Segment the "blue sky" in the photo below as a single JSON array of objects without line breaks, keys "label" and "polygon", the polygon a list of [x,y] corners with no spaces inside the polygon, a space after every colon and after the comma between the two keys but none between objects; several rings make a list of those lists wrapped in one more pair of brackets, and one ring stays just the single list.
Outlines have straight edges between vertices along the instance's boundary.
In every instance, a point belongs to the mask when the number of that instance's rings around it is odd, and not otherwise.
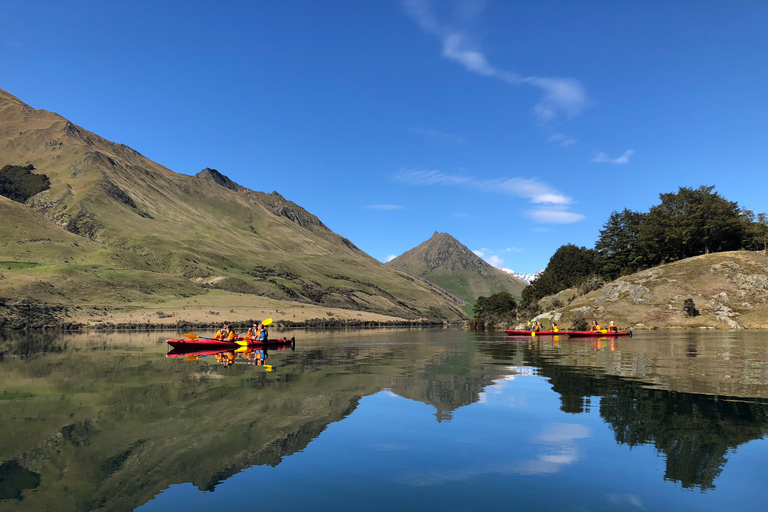
[{"label": "blue sky", "polygon": [[211,166],[249,189],[277,192],[318,216],[326,225],[381,261],[415,247],[437,231],[449,233],[494,263],[528,273],[544,267],[558,246],[568,243],[592,247],[612,210],[648,210],[663,192],[674,192],[681,186],[715,185],[721,195],[759,213],[768,209],[768,1],[459,1],[311,0],[186,2],[23,1],[0,0],[0,86],[35,108],[53,111],[108,139],[125,144],[177,172],[191,175]]}]

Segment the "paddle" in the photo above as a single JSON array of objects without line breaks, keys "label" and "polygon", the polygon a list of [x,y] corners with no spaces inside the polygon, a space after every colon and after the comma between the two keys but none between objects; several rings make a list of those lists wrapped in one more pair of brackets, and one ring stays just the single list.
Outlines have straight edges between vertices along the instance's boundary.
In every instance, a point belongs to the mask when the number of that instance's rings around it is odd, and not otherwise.
[{"label": "paddle", "polygon": [[198,337],[196,334],[192,333],[186,333],[188,334],[184,334],[183,336],[191,340],[199,339],[204,340],[213,340],[213,338],[202,337]]}]

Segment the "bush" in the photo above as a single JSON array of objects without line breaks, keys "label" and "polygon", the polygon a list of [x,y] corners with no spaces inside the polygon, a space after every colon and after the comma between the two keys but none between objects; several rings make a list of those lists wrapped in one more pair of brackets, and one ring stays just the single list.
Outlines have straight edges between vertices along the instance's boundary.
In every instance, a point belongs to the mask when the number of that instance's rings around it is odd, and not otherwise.
[{"label": "bush", "polygon": [[24,202],[32,196],[49,188],[50,182],[47,176],[42,174],[34,174],[29,172],[35,168],[30,164],[26,166],[7,165],[0,169],[0,195],[1,195],[18,202]]},{"label": "bush", "polygon": [[586,319],[582,313],[578,313],[573,317],[572,323],[571,330],[584,331],[588,330],[588,323]]}]

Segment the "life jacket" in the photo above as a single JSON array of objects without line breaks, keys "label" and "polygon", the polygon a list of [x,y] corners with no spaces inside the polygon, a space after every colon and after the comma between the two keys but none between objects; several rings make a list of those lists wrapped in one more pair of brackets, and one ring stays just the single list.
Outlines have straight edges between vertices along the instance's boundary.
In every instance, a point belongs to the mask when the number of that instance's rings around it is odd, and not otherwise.
[{"label": "life jacket", "polygon": [[269,338],[267,338],[268,335],[266,329],[263,330],[259,332],[259,341],[265,341]]}]

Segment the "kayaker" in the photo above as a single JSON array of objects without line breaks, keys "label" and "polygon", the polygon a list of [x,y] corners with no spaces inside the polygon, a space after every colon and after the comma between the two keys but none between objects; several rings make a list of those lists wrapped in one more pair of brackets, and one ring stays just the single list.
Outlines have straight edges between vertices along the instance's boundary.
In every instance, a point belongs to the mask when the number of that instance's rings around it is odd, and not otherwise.
[{"label": "kayaker", "polygon": [[229,324],[224,324],[223,328],[218,331],[214,336],[214,339],[221,340],[230,341],[234,340],[235,336],[235,331],[231,330]]},{"label": "kayaker", "polygon": [[539,332],[541,331],[541,327],[539,323],[540,322],[534,322],[532,331],[535,332]]},{"label": "kayaker", "polygon": [[611,332],[618,332],[618,329],[614,321],[611,321],[609,326],[608,329]]},{"label": "kayaker", "polygon": [[590,331],[593,332],[598,332],[601,330],[601,326],[598,324],[596,320],[593,320],[592,325]]},{"label": "kayaker", "polygon": [[260,324],[252,324],[254,325],[250,328],[249,328],[247,332],[246,339],[250,340],[254,340],[258,338],[261,326]]},{"label": "kayaker", "polygon": [[558,333],[559,331],[559,329],[556,323],[554,322],[552,322],[552,330],[554,333]]},{"label": "kayaker", "polygon": [[260,327],[258,340],[264,342],[268,340],[268,333],[266,328],[267,327],[262,324],[258,327]]}]

